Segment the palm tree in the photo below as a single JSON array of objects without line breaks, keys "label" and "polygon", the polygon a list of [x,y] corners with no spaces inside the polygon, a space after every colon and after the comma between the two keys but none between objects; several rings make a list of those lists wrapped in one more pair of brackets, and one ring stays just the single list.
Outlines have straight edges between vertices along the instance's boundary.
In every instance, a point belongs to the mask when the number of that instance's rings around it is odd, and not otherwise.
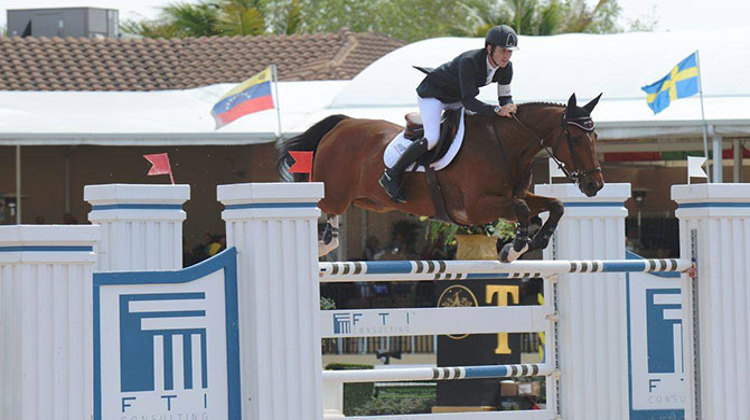
[{"label": "palm tree", "polygon": [[[121,27],[123,32],[152,38],[193,37],[223,35],[259,35],[267,32],[265,4],[261,1],[253,0],[204,0],[198,4],[186,3],[175,3],[162,8],[160,17],[155,21],[125,21]],[[300,2],[297,0],[292,0],[288,7],[287,20],[284,30],[296,30],[300,19],[299,11],[294,9],[294,5]]]},{"label": "palm tree", "polygon": [[558,0],[552,0],[541,8],[538,14],[537,31],[536,35],[551,35],[557,33],[563,27],[563,23],[565,18],[564,13],[564,9]]},{"label": "palm tree", "polygon": [[281,33],[289,35],[300,32],[302,25],[302,15],[303,9],[301,0],[291,0],[281,7],[281,16],[276,21],[274,31],[276,33]]},{"label": "palm tree", "polygon": [[259,35],[266,32],[266,20],[264,8],[262,2],[257,0],[221,0],[219,6],[221,11],[220,20],[220,26],[225,35]]},{"label": "palm tree", "polygon": [[465,0],[462,5],[470,17],[468,25],[458,29],[459,34],[467,36],[482,37],[491,27],[502,24],[507,24],[513,27],[517,33],[524,35],[548,35],[571,32],[589,32],[602,33],[618,31],[615,20],[620,11],[617,0],[600,0],[593,9],[589,9],[584,0],[505,0],[501,1],[485,0]]},{"label": "palm tree", "polygon": [[220,8],[215,4],[204,2],[198,4],[176,3],[163,7],[159,18],[153,21],[143,20],[139,21],[129,20],[124,21],[121,25],[121,32],[153,38],[194,37],[219,35],[223,32],[219,25]]},{"label": "palm tree", "polygon": [[465,25],[454,28],[454,32],[458,35],[474,37],[484,37],[488,30],[494,26],[505,23],[511,22],[513,18],[512,14],[503,2],[473,1],[469,0],[461,3],[464,12],[468,18]]},{"label": "palm tree", "polygon": [[221,31],[219,27],[219,8],[214,4],[204,2],[199,4],[177,3],[167,6],[162,9],[162,13],[167,16],[167,21],[177,29],[177,33],[182,37],[193,37],[219,35]]},{"label": "palm tree", "polygon": [[124,34],[135,35],[150,38],[172,38],[179,37],[178,30],[175,26],[165,22],[159,21],[137,20],[128,20],[123,21],[120,25],[120,31]]},{"label": "palm tree", "polygon": [[606,33],[619,31],[615,21],[621,10],[617,0],[599,0],[594,8],[590,9],[583,0],[572,0],[567,3],[568,10],[567,14],[568,18],[568,22],[566,26],[566,32]]}]

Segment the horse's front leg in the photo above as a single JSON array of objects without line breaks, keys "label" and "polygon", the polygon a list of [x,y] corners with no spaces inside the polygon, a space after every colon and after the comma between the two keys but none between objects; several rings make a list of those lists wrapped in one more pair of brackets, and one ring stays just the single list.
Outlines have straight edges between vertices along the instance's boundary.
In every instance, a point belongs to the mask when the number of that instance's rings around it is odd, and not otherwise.
[{"label": "horse's front leg", "polygon": [[549,211],[549,218],[535,235],[531,241],[530,247],[529,251],[541,249],[545,249],[548,245],[551,238],[564,212],[564,207],[562,202],[555,198],[536,195],[528,192],[525,199],[530,211],[529,217],[533,217],[545,211]]},{"label": "horse's front leg", "polygon": [[517,221],[515,237],[513,241],[505,245],[501,251],[499,257],[502,262],[511,262],[516,260],[523,254],[529,250],[531,241],[529,237],[529,229],[530,209],[528,205],[523,199],[513,198],[511,201],[511,209],[515,216]]},{"label": "horse's front leg", "polygon": [[516,236],[513,242],[505,245],[500,253],[499,258],[502,262],[510,262],[515,260],[528,250],[530,242],[528,235],[529,228],[530,208],[523,199],[497,196],[486,196],[481,199],[472,207],[476,209],[475,213],[470,214],[470,219],[476,221],[475,223],[487,223],[502,218],[508,220],[517,220],[517,225]]}]

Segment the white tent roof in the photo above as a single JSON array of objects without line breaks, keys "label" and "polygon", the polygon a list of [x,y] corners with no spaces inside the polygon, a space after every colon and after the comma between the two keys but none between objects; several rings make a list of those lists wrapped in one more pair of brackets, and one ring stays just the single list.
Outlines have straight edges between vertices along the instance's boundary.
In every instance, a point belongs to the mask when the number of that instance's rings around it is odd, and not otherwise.
[{"label": "white tent roof", "polygon": [[[603,91],[602,100],[594,112],[600,138],[610,140],[641,138],[695,139],[701,136],[702,128],[699,96],[677,100],[659,115],[653,115],[640,88],[661,78],[684,57],[699,49],[706,118],[712,130],[726,137],[750,134],[750,79],[745,74],[750,65],[750,49],[746,47],[750,32],[748,27],[707,31],[629,33],[607,35],[571,34],[543,37],[520,36],[520,50],[513,55],[514,77],[512,88],[515,102],[542,101],[564,102],[575,91],[581,104]],[[216,131],[210,113],[211,106],[234,84],[220,84],[192,90],[151,92],[18,92],[0,91],[0,144],[116,144],[120,145],[173,144],[247,144],[274,141],[277,123],[275,110],[265,111],[242,118]],[[437,66],[466,50],[482,47],[484,40],[475,38],[437,38],[407,45],[379,59],[350,81],[280,82],[279,87],[282,123],[285,134],[297,133],[329,114],[342,113],[355,117],[380,118],[401,124],[405,113],[416,109],[416,87],[424,76],[411,65]],[[496,103],[494,88],[486,87],[481,90],[480,99]],[[685,148],[683,139],[675,148]]]},{"label": "white tent roof", "polygon": [[[699,96],[675,101],[666,109],[655,116],[647,105],[641,87],[656,81],[666,75],[678,62],[698,49],[700,54],[706,118],[719,134],[738,135],[750,133],[750,78],[745,74],[750,65],[750,50],[747,46],[750,28],[733,28],[715,31],[627,33],[606,35],[571,34],[543,37],[520,36],[520,50],[515,52],[513,58],[514,75],[512,89],[515,102],[543,101],[564,102],[575,92],[580,104],[603,92],[602,100],[594,112],[600,138],[614,139],[655,136],[696,136],[702,133]],[[331,111],[360,116],[380,117],[400,123],[404,113],[416,107],[416,87],[425,75],[410,67],[414,65],[436,67],[464,51],[483,47],[483,39],[451,38],[437,38],[407,45],[379,59],[354,78],[332,101]],[[496,103],[496,92],[491,85],[480,90],[480,100]]]},{"label": "white tent roof", "polygon": [[[184,90],[141,92],[23,92],[0,91],[0,144],[47,145],[63,144],[138,145],[160,145],[243,144],[274,142],[278,129],[276,110],[268,110],[245,116],[215,131],[215,124],[210,112],[213,105],[236,84],[218,84],[196,89]],[[290,132],[306,121],[311,114],[326,106],[347,81],[319,81],[315,82],[281,82],[278,87],[283,132]]]}]

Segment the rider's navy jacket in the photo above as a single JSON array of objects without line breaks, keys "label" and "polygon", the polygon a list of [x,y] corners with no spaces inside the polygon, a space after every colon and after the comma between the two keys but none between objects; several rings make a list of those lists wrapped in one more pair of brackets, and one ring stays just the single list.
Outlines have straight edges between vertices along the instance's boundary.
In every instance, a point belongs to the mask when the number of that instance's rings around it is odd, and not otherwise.
[{"label": "rider's navy jacket", "polygon": [[[417,88],[418,95],[423,98],[435,98],[445,103],[461,102],[465,108],[479,114],[490,116],[494,114],[494,106],[485,103],[475,98],[479,93],[479,87],[486,86],[487,72],[487,49],[465,51],[450,62],[444,64],[430,72]],[[502,86],[509,86],[512,78],[512,64],[510,61],[505,68],[497,68],[492,80]],[[497,97],[501,106],[512,102],[512,98],[509,94]]]}]

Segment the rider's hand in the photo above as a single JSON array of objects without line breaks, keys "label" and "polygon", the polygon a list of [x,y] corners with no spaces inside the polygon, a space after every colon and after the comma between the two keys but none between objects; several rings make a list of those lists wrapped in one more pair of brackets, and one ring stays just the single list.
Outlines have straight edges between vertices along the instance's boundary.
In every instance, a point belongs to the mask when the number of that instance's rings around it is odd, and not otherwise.
[{"label": "rider's hand", "polygon": [[509,117],[517,111],[517,107],[516,104],[512,103],[508,103],[500,108],[496,113],[498,116],[505,117]]}]

